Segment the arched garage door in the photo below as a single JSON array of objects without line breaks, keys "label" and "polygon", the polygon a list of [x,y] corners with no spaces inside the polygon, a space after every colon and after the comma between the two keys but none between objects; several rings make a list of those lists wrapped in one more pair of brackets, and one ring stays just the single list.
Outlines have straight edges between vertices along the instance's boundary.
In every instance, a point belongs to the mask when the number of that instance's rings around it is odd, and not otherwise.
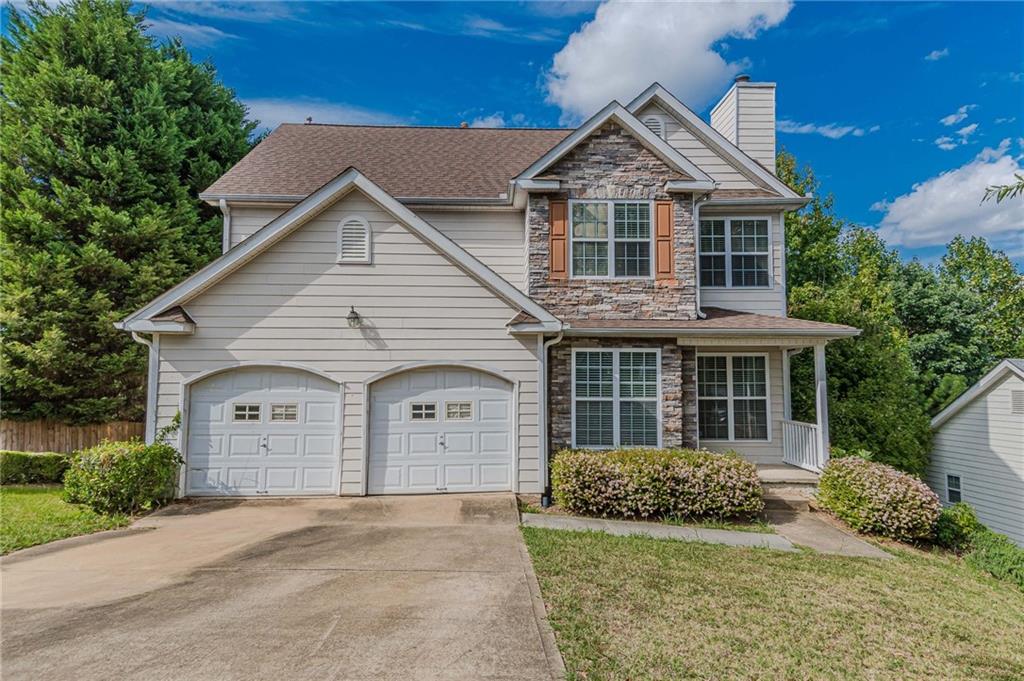
[{"label": "arched garage door", "polygon": [[511,383],[486,373],[467,368],[445,367],[409,371],[383,379],[370,387],[370,440],[368,492],[374,494],[497,491],[511,490],[514,452],[513,423],[513,389]]},{"label": "arched garage door", "polygon": [[295,369],[275,367],[247,367],[219,373],[191,385],[188,424],[186,495],[316,495],[337,494],[339,486],[338,470],[340,433],[339,385],[315,374]]}]

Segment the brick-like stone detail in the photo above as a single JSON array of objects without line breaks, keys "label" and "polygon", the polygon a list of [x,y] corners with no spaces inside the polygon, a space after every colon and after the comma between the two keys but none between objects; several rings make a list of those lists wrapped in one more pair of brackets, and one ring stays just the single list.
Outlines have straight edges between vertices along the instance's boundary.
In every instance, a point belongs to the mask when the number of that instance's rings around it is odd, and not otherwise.
[{"label": "brick-like stone detail", "polygon": [[[664,188],[667,181],[686,177],[668,166],[616,123],[610,122],[591,135],[545,173],[545,177],[558,177],[568,189],[567,194],[530,194],[527,211],[529,234],[529,295],[559,318],[618,319],[694,319],[696,315],[696,253],[691,196],[687,194],[669,195]],[[673,200],[675,280],[613,280],[573,279],[551,280],[549,276],[549,200],[558,199],[618,199]]]},{"label": "brick-like stone detail", "polygon": [[693,346],[679,346],[674,338],[652,339],[612,339],[581,338],[564,341],[552,347],[548,361],[549,429],[549,450],[551,454],[572,445],[572,348],[661,348],[662,444],[666,447],[695,447],[697,442],[696,399],[696,352]]}]

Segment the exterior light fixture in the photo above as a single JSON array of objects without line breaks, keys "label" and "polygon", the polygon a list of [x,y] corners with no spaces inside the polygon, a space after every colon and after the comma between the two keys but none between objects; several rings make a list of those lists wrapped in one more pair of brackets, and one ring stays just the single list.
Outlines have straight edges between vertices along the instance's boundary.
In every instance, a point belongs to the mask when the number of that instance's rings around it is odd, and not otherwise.
[{"label": "exterior light fixture", "polygon": [[350,328],[359,328],[362,322],[362,318],[359,313],[355,311],[354,306],[350,306],[350,311],[346,317],[348,324]]}]

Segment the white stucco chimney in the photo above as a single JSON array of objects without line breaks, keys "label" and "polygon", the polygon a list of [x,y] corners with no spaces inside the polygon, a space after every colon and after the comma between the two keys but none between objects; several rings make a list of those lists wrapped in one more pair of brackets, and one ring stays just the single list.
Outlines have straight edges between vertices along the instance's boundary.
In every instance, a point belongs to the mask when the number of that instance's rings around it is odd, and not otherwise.
[{"label": "white stucco chimney", "polygon": [[733,85],[711,111],[711,126],[752,158],[774,173],[776,149],[775,130],[775,83],[763,82],[751,82],[749,76],[742,74],[737,76]]}]

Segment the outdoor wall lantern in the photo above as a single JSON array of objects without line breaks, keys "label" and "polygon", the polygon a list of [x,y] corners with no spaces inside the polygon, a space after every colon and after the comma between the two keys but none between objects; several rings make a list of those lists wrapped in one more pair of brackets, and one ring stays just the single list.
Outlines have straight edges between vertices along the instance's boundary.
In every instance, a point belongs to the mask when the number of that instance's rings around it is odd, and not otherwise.
[{"label": "outdoor wall lantern", "polygon": [[354,306],[350,306],[350,311],[346,317],[348,324],[350,328],[359,328],[362,323],[362,318],[358,312],[354,308]]}]

